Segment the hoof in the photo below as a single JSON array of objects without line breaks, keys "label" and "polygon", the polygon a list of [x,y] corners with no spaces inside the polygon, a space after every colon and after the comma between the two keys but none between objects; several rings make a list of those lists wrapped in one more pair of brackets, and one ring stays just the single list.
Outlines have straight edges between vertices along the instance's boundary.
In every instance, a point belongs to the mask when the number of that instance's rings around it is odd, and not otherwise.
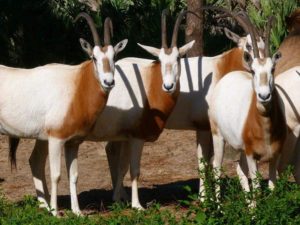
[{"label": "hoof", "polygon": [[138,203],[139,204],[132,204],[132,208],[135,209],[142,211],[146,209],[144,208]]}]

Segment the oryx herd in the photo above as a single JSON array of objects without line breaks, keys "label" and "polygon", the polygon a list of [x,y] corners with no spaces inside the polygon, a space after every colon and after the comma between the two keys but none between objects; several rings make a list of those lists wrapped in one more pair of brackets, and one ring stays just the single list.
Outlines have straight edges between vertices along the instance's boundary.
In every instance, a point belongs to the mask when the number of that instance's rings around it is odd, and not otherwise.
[{"label": "oryx herd", "polygon": [[[61,154],[64,149],[70,185],[71,207],[75,214],[81,214],[78,201],[76,188],[78,175],[77,157],[80,144],[85,140],[92,141],[107,141],[106,150],[114,189],[113,200],[118,201],[129,198],[123,186],[123,179],[129,168],[132,183],[131,206],[142,210],[138,195],[138,181],[140,173],[140,164],[144,143],[157,140],[164,128],[182,130],[195,130],[197,139],[197,152],[200,171],[203,166],[200,161],[211,162],[219,175],[223,158],[225,142],[242,152],[237,168],[237,172],[244,190],[249,192],[248,173],[252,180],[257,176],[257,160],[269,162],[269,187],[274,188],[277,172],[281,172],[289,165],[294,165],[294,175],[296,182],[300,184],[300,112],[300,52],[300,8],[292,13],[287,19],[289,34],[284,40],[276,53],[270,57],[270,33],[275,20],[271,16],[266,24],[266,31],[263,36],[251,22],[246,12],[235,13],[221,7],[204,7],[203,10],[217,10],[236,20],[248,35],[242,38],[224,27],[224,31],[227,37],[235,42],[238,46],[214,57],[200,57],[182,58],[193,46],[194,40],[178,48],[177,39],[180,25],[188,11],[181,11],[174,26],[171,45],[167,44],[167,10],[162,11],[161,24],[161,48],[137,44],[158,59],[126,58],[114,62],[114,56],[126,47],[127,38],[112,47],[111,40],[113,26],[110,18],[106,18],[104,25],[104,40],[100,41],[94,22],[88,14],[80,13],[75,20],[84,19],[89,25],[94,41],[94,47],[84,40],[80,39],[81,48],[88,54],[90,59],[78,65],[51,64],[31,69],[23,69],[0,66],[0,133],[9,136],[10,156],[12,163],[15,163],[19,138],[37,139],[29,161],[40,206],[51,210],[53,215],[57,215],[57,187],[61,172]],[[51,184],[51,195],[49,195],[45,175],[45,164],[49,153]],[[205,192],[202,178],[199,182],[199,196],[204,196]]]}]

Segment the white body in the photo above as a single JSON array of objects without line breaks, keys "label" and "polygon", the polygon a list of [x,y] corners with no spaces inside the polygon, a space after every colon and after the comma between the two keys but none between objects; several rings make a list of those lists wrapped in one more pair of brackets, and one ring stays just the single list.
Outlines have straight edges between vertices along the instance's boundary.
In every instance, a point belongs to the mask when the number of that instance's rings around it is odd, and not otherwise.
[{"label": "white body", "polygon": [[56,127],[59,128],[63,122],[74,93],[74,84],[76,80],[74,73],[80,66],[72,66],[53,64],[40,67],[33,69],[18,69],[2,66],[0,66],[0,88],[2,95],[0,99],[0,133],[3,134],[31,138],[48,139],[47,129]]},{"label": "white body", "polygon": [[244,149],[244,143],[242,137],[245,122],[247,118],[251,102],[253,91],[251,80],[251,75],[246,72],[236,71],[238,72],[232,72],[228,74],[222,79],[219,82],[216,86],[214,90],[210,105],[210,116],[213,121],[218,125],[218,131],[231,146],[236,149]]},{"label": "white body", "polygon": [[[60,164],[61,152],[66,142],[72,138],[86,135],[87,131],[92,125],[94,121],[89,119],[88,116],[96,118],[97,113],[102,110],[108,96],[101,87],[97,78],[98,74],[95,71],[95,66],[92,61],[88,61],[76,66],[71,66],[59,64],[52,64],[39,67],[32,69],[20,69],[0,66],[0,90],[2,94],[0,101],[0,133],[14,137],[19,137],[32,138],[49,141],[49,155],[51,179],[51,200],[50,207],[53,208],[52,214],[57,215],[57,184],[60,178]],[[96,104],[97,105],[85,104],[83,98]],[[88,87],[92,91],[86,91]],[[71,189],[71,195],[75,192]],[[74,209],[75,214],[78,209]],[[83,106],[86,109],[82,110]]]}]

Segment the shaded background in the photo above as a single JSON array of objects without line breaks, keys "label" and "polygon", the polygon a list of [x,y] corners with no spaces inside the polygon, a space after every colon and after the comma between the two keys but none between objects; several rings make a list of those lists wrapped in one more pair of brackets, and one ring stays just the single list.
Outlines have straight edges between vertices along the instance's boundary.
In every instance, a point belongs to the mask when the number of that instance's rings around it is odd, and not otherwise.
[{"label": "shaded background", "polygon": [[[125,38],[129,38],[129,43],[125,50],[117,58],[128,56],[145,57],[152,57],[137,46],[137,42],[153,46],[159,47],[161,42],[160,18],[162,9],[170,8],[170,15],[167,22],[169,42],[170,40],[175,18],[179,11],[186,8],[193,9],[201,16],[201,12],[196,7],[202,4],[212,4],[226,7],[237,11],[242,8],[247,10],[252,20],[262,29],[269,15],[275,15],[277,20],[272,33],[272,50],[279,46],[280,42],[286,34],[284,18],[300,4],[298,0],[264,0],[258,1],[242,0],[236,1],[228,0],[113,0],[16,0],[0,0],[0,64],[11,66],[29,68],[50,63],[56,63],[77,64],[87,58],[81,50],[78,40],[81,36],[92,43],[92,36],[85,21],[81,20],[74,25],[72,21],[79,12],[85,11],[93,17],[98,28],[99,34],[103,35],[103,22],[106,16],[111,17],[114,27],[114,33],[113,44]],[[215,55],[234,46],[231,42],[223,36],[221,27],[226,26],[242,35],[243,31],[238,27],[232,19],[224,18],[217,19],[218,14],[206,13],[204,26],[197,17],[189,16],[187,22],[189,30],[183,23],[179,36],[179,46],[185,42],[185,35],[187,40],[196,39],[199,43],[192,55],[200,55],[204,48],[204,55]],[[198,35],[202,33],[204,40]]]}]

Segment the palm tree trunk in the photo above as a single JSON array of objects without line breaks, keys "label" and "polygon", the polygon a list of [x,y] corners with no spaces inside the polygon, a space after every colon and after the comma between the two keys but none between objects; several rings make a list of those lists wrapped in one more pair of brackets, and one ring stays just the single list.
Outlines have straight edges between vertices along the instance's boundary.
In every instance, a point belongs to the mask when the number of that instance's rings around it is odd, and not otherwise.
[{"label": "palm tree trunk", "polygon": [[196,17],[196,16],[189,13],[186,20],[187,26],[185,34],[185,38],[186,42],[190,41],[195,40],[195,43],[193,47],[188,53],[188,57],[199,56],[203,55],[203,14],[201,9],[200,11],[200,9],[204,3],[205,0],[187,0],[187,9],[196,13],[199,17]]}]

